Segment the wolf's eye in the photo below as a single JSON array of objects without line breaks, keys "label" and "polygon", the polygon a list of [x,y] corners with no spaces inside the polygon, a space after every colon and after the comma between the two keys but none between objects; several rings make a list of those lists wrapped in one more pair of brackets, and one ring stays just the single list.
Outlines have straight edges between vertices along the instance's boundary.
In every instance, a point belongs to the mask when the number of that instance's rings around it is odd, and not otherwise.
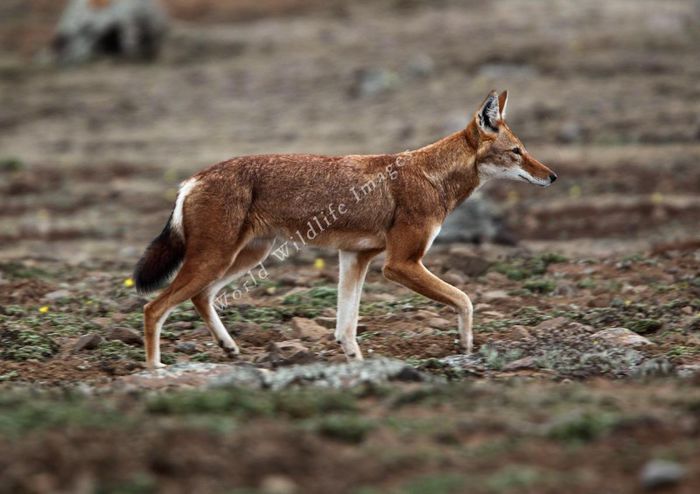
[{"label": "wolf's eye", "polygon": [[515,147],[511,149],[511,152],[517,155],[522,155],[522,152],[520,148],[519,147]]}]

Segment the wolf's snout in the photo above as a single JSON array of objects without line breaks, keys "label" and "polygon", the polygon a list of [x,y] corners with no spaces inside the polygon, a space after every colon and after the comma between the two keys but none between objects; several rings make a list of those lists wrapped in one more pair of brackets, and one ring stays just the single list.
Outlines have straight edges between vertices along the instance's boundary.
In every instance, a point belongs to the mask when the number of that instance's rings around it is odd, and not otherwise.
[{"label": "wolf's snout", "polygon": [[552,173],[549,175],[550,183],[554,183],[557,179],[558,178],[556,174],[554,173]]}]

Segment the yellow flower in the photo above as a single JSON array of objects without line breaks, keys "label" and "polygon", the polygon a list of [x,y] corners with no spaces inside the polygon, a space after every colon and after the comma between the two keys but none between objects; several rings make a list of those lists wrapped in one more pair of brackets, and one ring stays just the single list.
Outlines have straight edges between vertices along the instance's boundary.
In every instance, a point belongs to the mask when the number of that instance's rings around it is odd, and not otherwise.
[{"label": "yellow flower", "polygon": [[513,205],[517,204],[519,201],[519,196],[518,192],[514,190],[510,190],[507,195],[507,204],[512,206]]},{"label": "yellow flower", "polygon": [[325,261],[321,258],[317,258],[314,262],[314,268],[315,268],[319,270],[323,270],[325,267]]},{"label": "yellow flower", "polygon": [[128,288],[130,288],[134,286],[134,280],[130,277],[128,278],[127,278],[123,281],[123,285]]},{"label": "yellow flower", "polygon": [[49,307],[47,306],[43,306],[39,308],[38,311],[43,314],[47,313],[49,311]]},{"label": "yellow flower", "polygon": [[664,198],[662,194],[658,192],[654,192],[650,197],[651,201],[654,205],[658,205],[663,203],[664,202]]},{"label": "yellow flower", "polygon": [[580,186],[578,185],[573,185],[569,190],[569,196],[572,198],[577,199],[575,198],[580,198],[582,194],[582,190]]}]

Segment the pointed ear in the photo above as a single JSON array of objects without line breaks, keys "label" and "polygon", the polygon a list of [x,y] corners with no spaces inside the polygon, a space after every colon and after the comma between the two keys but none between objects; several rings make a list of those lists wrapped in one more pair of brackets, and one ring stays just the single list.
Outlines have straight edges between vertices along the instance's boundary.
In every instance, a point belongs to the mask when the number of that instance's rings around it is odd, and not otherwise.
[{"label": "pointed ear", "polygon": [[491,91],[474,117],[481,132],[486,133],[498,133],[498,121],[500,117],[498,98],[496,91]]},{"label": "pointed ear", "polygon": [[500,114],[502,119],[505,119],[506,115],[506,110],[508,97],[508,93],[507,90],[501,93],[498,98],[499,108]]}]

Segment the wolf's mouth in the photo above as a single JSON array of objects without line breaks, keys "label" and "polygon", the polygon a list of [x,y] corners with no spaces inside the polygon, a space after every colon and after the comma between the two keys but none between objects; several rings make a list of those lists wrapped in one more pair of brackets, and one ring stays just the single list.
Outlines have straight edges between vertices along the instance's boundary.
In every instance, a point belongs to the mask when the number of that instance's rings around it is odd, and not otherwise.
[{"label": "wolf's mouth", "polygon": [[527,176],[520,173],[518,173],[518,176],[526,181],[531,184],[536,185],[543,187],[545,187],[549,184],[544,184],[536,182],[532,180],[528,177]]}]

